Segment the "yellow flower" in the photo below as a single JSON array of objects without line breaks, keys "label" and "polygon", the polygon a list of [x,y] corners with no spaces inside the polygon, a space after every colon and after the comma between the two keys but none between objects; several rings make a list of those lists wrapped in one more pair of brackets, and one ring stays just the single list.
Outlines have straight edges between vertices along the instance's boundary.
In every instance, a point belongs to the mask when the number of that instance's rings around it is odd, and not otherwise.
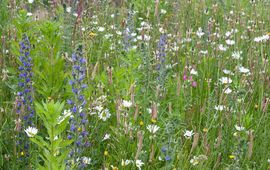
[{"label": "yellow flower", "polygon": [[236,132],[232,134],[234,135],[233,136],[237,137],[238,135],[238,133]]},{"label": "yellow flower", "polygon": [[96,33],[92,32],[90,32],[89,35],[91,37],[93,37],[97,35]]},{"label": "yellow flower", "polygon": [[140,126],[143,126],[145,124],[143,123],[145,122],[141,121],[139,122]]},{"label": "yellow flower", "polygon": [[108,156],[108,151],[106,149],[104,152],[104,156]]},{"label": "yellow flower", "polygon": [[20,154],[22,156],[24,156],[25,155],[23,151],[21,151]]},{"label": "yellow flower", "polygon": [[115,166],[111,165],[112,170],[118,170],[118,167],[113,167]]},{"label": "yellow flower", "polygon": [[78,132],[82,131],[81,130],[80,126],[78,129]]},{"label": "yellow flower", "polygon": [[155,119],[151,119],[152,124],[153,123],[156,123],[158,121]]},{"label": "yellow flower", "polygon": [[208,129],[207,128],[203,128],[203,132],[207,133],[208,131]]},{"label": "yellow flower", "polygon": [[233,155],[229,155],[230,160],[231,159],[234,159],[236,157]]}]

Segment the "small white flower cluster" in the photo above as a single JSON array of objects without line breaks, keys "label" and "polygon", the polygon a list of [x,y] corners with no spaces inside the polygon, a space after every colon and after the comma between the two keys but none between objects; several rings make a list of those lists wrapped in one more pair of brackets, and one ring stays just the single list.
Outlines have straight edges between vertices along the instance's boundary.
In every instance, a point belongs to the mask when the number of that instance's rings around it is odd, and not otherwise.
[{"label": "small white flower cluster", "polygon": [[123,100],[122,105],[122,106],[126,108],[130,108],[132,106],[132,102],[130,101]]},{"label": "small white flower cluster", "polygon": [[91,164],[91,160],[92,162],[91,158],[87,157],[83,156],[85,157],[77,158],[77,160],[75,161],[83,163],[84,165],[88,165]]},{"label": "small white flower cluster", "polygon": [[222,111],[227,108],[223,105],[217,105],[213,108],[217,111]]},{"label": "small white flower cluster", "polygon": [[240,73],[246,74],[250,74],[250,70],[249,69],[242,66],[241,66],[238,68]]},{"label": "small white flower cluster", "polygon": [[158,131],[160,127],[156,125],[149,125],[148,124],[147,129],[150,133],[154,134]]},{"label": "small white flower cluster", "polygon": [[110,113],[109,109],[103,107],[104,104],[107,100],[107,96],[103,95],[99,97],[93,102],[93,107],[94,108],[90,109],[90,115],[93,115],[98,114],[99,119],[105,121],[111,117],[111,113]]},{"label": "small white flower cluster", "polygon": [[255,37],[254,40],[256,42],[267,42],[265,41],[269,40],[269,35],[262,35],[264,36]]},{"label": "small white flower cluster", "polygon": [[203,155],[198,155],[200,156],[193,156],[193,157],[190,161],[190,163],[194,166],[199,164],[199,163],[204,161],[207,160],[207,156]]},{"label": "small white flower cluster", "polygon": [[121,166],[123,166],[124,167],[129,165],[130,164],[134,164],[135,162],[135,166],[140,170],[141,170],[141,168],[144,164],[145,163],[140,160],[134,160],[136,161],[130,160],[123,160],[122,158]]},{"label": "small white flower cluster", "polygon": [[58,124],[62,124],[60,123],[63,122],[66,118],[71,117],[73,117],[71,110],[64,110],[64,111],[60,117],[58,119]]}]

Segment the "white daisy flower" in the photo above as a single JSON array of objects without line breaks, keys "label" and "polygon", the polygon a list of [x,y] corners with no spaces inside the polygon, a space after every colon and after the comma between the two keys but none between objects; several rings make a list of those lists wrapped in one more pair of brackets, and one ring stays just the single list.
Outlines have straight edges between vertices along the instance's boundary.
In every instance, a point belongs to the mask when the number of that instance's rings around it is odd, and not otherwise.
[{"label": "white daisy flower", "polygon": [[189,139],[194,135],[193,130],[189,131],[190,130],[186,130],[184,134],[184,137],[188,139]]},{"label": "white daisy flower", "polygon": [[140,160],[136,160],[135,163],[136,167],[140,170],[141,170],[141,167],[145,164]]},{"label": "white daisy flower", "polygon": [[222,105],[218,105],[213,108],[217,111],[223,111],[225,108],[226,107]]},{"label": "white daisy flower", "polygon": [[166,14],[168,12],[166,10],[162,9],[161,10],[161,14]]},{"label": "white daisy flower", "polygon": [[242,131],[245,130],[245,127],[241,126],[235,125],[235,129],[238,131]]},{"label": "white daisy flower", "polygon": [[220,51],[226,51],[227,49],[227,47],[222,44],[221,43],[218,47]]},{"label": "white daisy flower", "polygon": [[107,134],[106,132],[105,136],[104,136],[102,141],[104,141],[110,139],[110,134]]},{"label": "white daisy flower", "polygon": [[225,88],[227,89],[224,89],[224,93],[227,94],[229,94],[233,91],[229,88]]},{"label": "white daisy flower", "polygon": [[191,69],[190,74],[194,75],[198,75],[198,73],[195,69]]},{"label": "white daisy flower", "polygon": [[98,31],[101,32],[102,32],[106,29],[103,27],[98,27]]},{"label": "white daisy flower", "polygon": [[245,74],[250,72],[250,70],[242,66],[240,68],[239,66],[239,71],[240,73],[244,73]]},{"label": "white daisy flower", "polygon": [[226,40],[226,44],[229,45],[234,45],[235,43],[235,41],[233,40],[228,40],[230,39]]},{"label": "white daisy flower", "polygon": [[148,125],[147,128],[148,129],[150,133],[154,134],[158,131],[160,127],[156,125]]},{"label": "white daisy flower", "polygon": [[82,157],[82,160],[83,164],[89,165],[91,162],[91,158],[87,157]]},{"label": "white daisy flower", "polygon": [[108,109],[107,109],[103,110],[103,111],[98,114],[100,115],[98,115],[101,120],[105,121],[111,117],[111,115]]},{"label": "white daisy flower", "polygon": [[27,16],[32,16],[33,15],[30,11],[29,13],[28,11]]},{"label": "white daisy flower", "polygon": [[123,100],[122,105],[127,108],[131,107],[132,106],[132,102],[130,101]]},{"label": "white daisy flower", "polygon": [[71,7],[67,7],[66,10],[67,13],[70,13],[72,8]]},{"label": "white daisy flower", "polygon": [[223,73],[229,75],[234,75],[234,73],[233,73],[229,70],[225,69],[224,68]]},{"label": "white daisy flower", "polygon": [[200,38],[205,34],[202,30],[202,29],[203,28],[199,27],[196,33],[196,35]]},{"label": "white daisy flower", "polygon": [[38,133],[38,129],[37,128],[28,126],[28,128],[24,130],[26,133],[28,137],[33,137]]},{"label": "white daisy flower", "polygon": [[231,79],[227,77],[223,77],[218,80],[220,80],[222,84],[228,84],[232,83],[232,79]]}]

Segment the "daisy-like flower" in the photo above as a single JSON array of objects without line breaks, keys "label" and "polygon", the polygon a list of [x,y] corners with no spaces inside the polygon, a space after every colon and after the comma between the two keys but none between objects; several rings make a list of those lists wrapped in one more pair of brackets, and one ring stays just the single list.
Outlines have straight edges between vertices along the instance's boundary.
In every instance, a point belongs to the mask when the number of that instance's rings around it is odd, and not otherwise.
[{"label": "daisy-like flower", "polygon": [[158,131],[160,127],[156,125],[148,125],[147,128],[148,129],[150,133],[154,134]]},{"label": "daisy-like flower", "polygon": [[72,8],[71,7],[67,7],[66,10],[66,12],[70,13]]},{"label": "daisy-like flower", "polygon": [[195,69],[191,69],[190,74],[194,75],[198,75],[198,73]]},{"label": "daisy-like flower", "polygon": [[244,73],[245,74],[250,72],[250,70],[242,66],[239,67],[239,72],[242,73]]},{"label": "daisy-like flower", "polygon": [[200,156],[193,156],[193,157],[190,161],[190,163],[194,166],[200,163],[201,162],[202,162],[206,160],[207,160],[207,156],[203,155],[198,155]]},{"label": "daisy-like flower", "polygon": [[198,53],[205,55],[209,53],[208,52],[207,50],[202,50]]},{"label": "daisy-like flower", "polygon": [[229,75],[234,75],[234,73],[229,70],[225,69],[224,68],[223,73]]},{"label": "daisy-like flower", "polygon": [[193,157],[190,161],[190,163],[194,166],[200,163],[199,162],[196,158]]},{"label": "daisy-like flower", "polygon": [[224,89],[224,93],[227,94],[229,94],[233,91],[229,88],[225,88],[227,89]]},{"label": "daisy-like flower", "polygon": [[127,108],[131,107],[132,106],[132,102],[130,101],[123,100],[123,101],[122,105]]},{"label": "daisy-like flower", "polygon": [[229,45],[234,45],[235,43],[235,41],[233,40],[228,40],[230,39],[226,40],[226,44]]},{"label": "daisy-like flower", "polygon": [[162,9],[161,10],[161,14],[166,14],[168,12],[166,10]]},{"label": "daisy-like flower", "polygon": [[193,130],[189,131],[190,130],[186,130],[184,134],[184,137],[187,139],[189,139],[194,135]]},{"label": "daisy-like flower", "polygon": [[98,31],[101,32],[102,32],[106,29],[103,27],[98,27]]},{"label": "daisy-like flower", "polygon": [[104,141],[110,139],[110,134],[107,134],[106,132],[105,136],[104,136],[102,141]]},{"label": "daisy-like flower", "polygon": [[221,105],[217,105],[217,107],[216,105],[214,109],[217,111],[223,111],[225,108],[225,106]]},{"label": "daisy-like flower", "polygon": [[243,58],[241,56],[242,52],[243,51],[234,51],[232,54],[232,58],[238,60]]},{"label": "daisy-like flower", "polygon": [[82,162],[85,164],[89,165],[91,162],[91,158],[87,157],[82,157]]},{"label": "daisy-like flower", "polygon": [[245,129],[245,127],[241,126],[235,125],[235,129],[238,131],[244,131]]},{"label": "daisy-like flower", "polygon": [[140,160],[136,160],[135,163],[136,167],[140,170],[141,170],[141,168],[144,164],[145,163]]},{"label": "daisy-like flower", "polygon": [[123,158],[121,164],[122,166],[126,166],[130,164],[130,163],[134,163],[133,162],[132,160],[125,160],[124,162]]},{"label": "daisy-like flower", "polygon": [[227,47],[222,44],[221,43],[218,47],[220,51],[226,51],[227,49]]},{"label": "daisy-like flower", "polygon": [[205,34],[202,30],[202,29],[203,28],[199,27],[196,33],[196,35],[200,38]]},{"label": "daisy-like flower", "polygon": [[228,84],[232,83],[232,80],[230,78],[226,77],[222,77],[218,80],[220,80],[222,84]]},{"label": "daisy-like flower", "polygon": [[26,132],[27,136],[31,138],[32,137],[33,137],[38,133],[38,129],[34,127],[30,127],[30,125],[28,128],[24,130]]},{"label": "daisy-like flower", "polygon": [[61,114],[63,115],[58,118],[58,124],[62,124],[60,123],[62,122],[68,117],[72,117],[70,118],[74,117],[72,114],[71,110],[64,110],[63,114]]},{"label": "daisy-like flower", "polygon": [[106,121],[109,117],[110,119],[111,115],[108,109],[107,109],[103,110],[103,111],[99,113],[99,118],[104,121]]}]

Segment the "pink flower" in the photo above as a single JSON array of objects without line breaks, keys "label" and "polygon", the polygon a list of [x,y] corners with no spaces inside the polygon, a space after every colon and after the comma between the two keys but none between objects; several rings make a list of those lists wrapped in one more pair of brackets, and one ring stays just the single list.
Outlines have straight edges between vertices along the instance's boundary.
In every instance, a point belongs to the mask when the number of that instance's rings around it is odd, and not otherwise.
[{"label": "pink flower", "polygon": [[186,81],[187,79],[187,75],[185,73],[183,76],[183,80]]},{"label": "pink flower", "polygon": [[197,86],[197,82],[195,81],[192,82],[192,87],[196,87]]}]

